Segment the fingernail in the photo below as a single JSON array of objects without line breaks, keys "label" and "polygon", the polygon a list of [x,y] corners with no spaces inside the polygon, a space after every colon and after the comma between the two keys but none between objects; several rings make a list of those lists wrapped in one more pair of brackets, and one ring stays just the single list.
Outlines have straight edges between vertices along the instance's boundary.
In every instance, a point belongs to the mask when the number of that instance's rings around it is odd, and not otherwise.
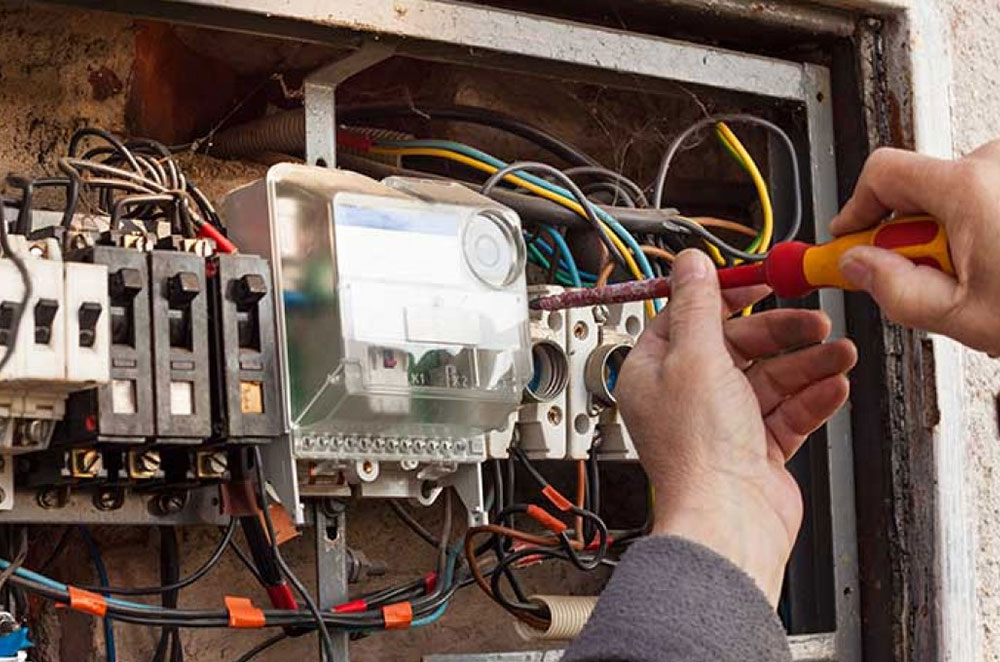
[{"label": "fingernail", "polygon": [[872,272],[869,266],[863,261],[857,258],[849,252],[843,256],[839,262],[839,268],[843,277],[856,287],[865,290],[869,289],[872,276]]},{"label": "fingernail", "polygon": [[695,280],[704,278],[714,269],[708,257],[700,251],[695,249],[688,249],[679,253],[674,263],[671,276],[674,286],[682,286],[687,283]]}]

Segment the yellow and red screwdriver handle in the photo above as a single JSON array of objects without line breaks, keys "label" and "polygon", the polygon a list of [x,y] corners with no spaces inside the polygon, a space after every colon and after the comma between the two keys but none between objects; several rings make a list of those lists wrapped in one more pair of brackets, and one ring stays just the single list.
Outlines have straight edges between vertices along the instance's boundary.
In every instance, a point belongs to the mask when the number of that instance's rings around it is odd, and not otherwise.
[{"label": "yellow and red screwdriver handle", "polygon": [[[839,267],[840,258],[850,248],[867,245],[891,250],[918,264],[933,267],[954,276],[945,228],[931,216],[897,217],[870,230],[843,236],[824,244],[816,245],[800,242],[783,242],[775,245],[764,261],[718,270],[719,285],[724,289],[761,284],[768,284],[779,297],[798,298],[820,288],[854,289],[841,273]],[[531,308],[549,310],[641,300],[669,296],[670,290],[669,277],[615,284],[601,288],[569,290],[562,294],[536,299],[530,302]]]},{"label": "yellow and red screwdriver handle", "polygon": [[866,245],[890,250],[918,264],[932,267],[954,276],[945,228],[935,219],[928,216],[899,217],[866,231],[846,235],[820,245],[813,245],[800,242],[785,242],[775,245],[762,266],[764,273],[763,281],[770,285],[778,296],[789,298],[801,297],[818,288],[854,289],[841,273],[839,267],[840,258],[848,249]]}]

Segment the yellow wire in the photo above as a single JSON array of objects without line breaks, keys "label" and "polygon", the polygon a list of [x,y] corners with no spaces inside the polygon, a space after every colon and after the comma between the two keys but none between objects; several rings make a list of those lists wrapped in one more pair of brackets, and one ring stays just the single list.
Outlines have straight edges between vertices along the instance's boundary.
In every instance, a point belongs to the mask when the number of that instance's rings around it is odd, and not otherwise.
[{"label": "yellow wire", "polygon": [[724,122],[718,122],[717,127],[724,138],[744,162],[756,188],[761,203],[763,218],[762,239],[757,249],[757,253],[765,253],[769,248],[773,235],[774,220],[773,209],[767,185],[758,167],[746,149],[738,138]]},{"label": "yellow wire", "polygon": [[[768,251],[773,234],[774,219],[772,205],[767,185],[760,172],[758,167],[740,140],[724,122],[718,122],[716,126],[722,138],[735,152],[743,161],[757,191],[762,208],[763,222],[761,241],[757,247],[755,253],[762,254]],[[753,311],[752,305],[743,309],[741,314],[748,317]]]},{"label": "yellow wire", "polygon": [[[452,160],[490,174],[497,172],[498,168],[463,154],[440,148],[396,148],[374,147],[369,151],[376,154],[383,154],[407,156],[431,156]],[[540,196],[555,202],[575,212],[586,219],[586,211],[578,202],[543,188],[513,174],[507,174],[504,179]],[[630,270],[637,280],[642,280],[646,277],[639,268],[628,248],[608,227],[604,222],[598,219],[600,226],[620,252]],[[644,304],[649,318],[655,317],[656,313],[651,301],[647,300]]]}]

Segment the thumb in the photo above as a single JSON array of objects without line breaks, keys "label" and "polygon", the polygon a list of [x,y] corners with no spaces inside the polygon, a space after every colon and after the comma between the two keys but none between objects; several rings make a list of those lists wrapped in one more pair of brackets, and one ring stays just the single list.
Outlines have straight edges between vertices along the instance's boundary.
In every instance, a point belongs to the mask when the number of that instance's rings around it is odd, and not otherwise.
[{"label": "thumb", "polygon": [[930,266],[919,266],[897,253],[869,246],[860,246],[847,251],[841,258],[839,265],[841,272],[846,279],[858,288],[868,292],[891,320],[897,323],[934,332],[944,332],[944,327],[958,299],[958,283],[954,278]]},{"label": "thumb", "polygon": [[724,342],[720,312],[722,304],[718,278],[713,265],[705,254],[695,249],[687,249],[678,255],[673,266],[671,277],[672,292],[669,304],[669,332],[671,348],[683,352],[708,348],[712,349],[722,347]]}]

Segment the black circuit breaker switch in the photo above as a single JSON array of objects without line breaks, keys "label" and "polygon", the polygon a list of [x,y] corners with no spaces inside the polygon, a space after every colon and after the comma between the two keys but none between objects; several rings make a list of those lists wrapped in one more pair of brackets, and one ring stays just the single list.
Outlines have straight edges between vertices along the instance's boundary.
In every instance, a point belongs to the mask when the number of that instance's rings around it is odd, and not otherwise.
[{"label": "black circuit breaker switch", "polygon": [[68,400],[66,417],[55,437],[58,442],[79,445],[96,442],[120,444],[138,444],[155,435],[152,365],[152,341],[150,323],[150,292],[147,254],[134,249],[105,245],[94,245],[69,256],[71,260],[106,265],[108,270],[109,310],[103,313],[85,304],[79,310],[80,345],[86,347],[95,322],[103,314],[110,315],[110,382],[97,388],[71,394]]},{"label": "black circuit breaker switch", "polygon": [[255,255],[234,254],[211,257],[209,272],[215,273],[210,280],[212,342],[214,438],[220,441],[261,443],[284,433],[283,403],[281,399],[280,373],[276,350],[276,324],[274,296],[268,261]]},{"label": "black circuit breaker switch", "polygon": [[208,300],[204,257],[189,253],[155,250],[149,254],[151,286],[151,325],[152,333],[156,444],[198,444],[212,435],[209,353]]}]

